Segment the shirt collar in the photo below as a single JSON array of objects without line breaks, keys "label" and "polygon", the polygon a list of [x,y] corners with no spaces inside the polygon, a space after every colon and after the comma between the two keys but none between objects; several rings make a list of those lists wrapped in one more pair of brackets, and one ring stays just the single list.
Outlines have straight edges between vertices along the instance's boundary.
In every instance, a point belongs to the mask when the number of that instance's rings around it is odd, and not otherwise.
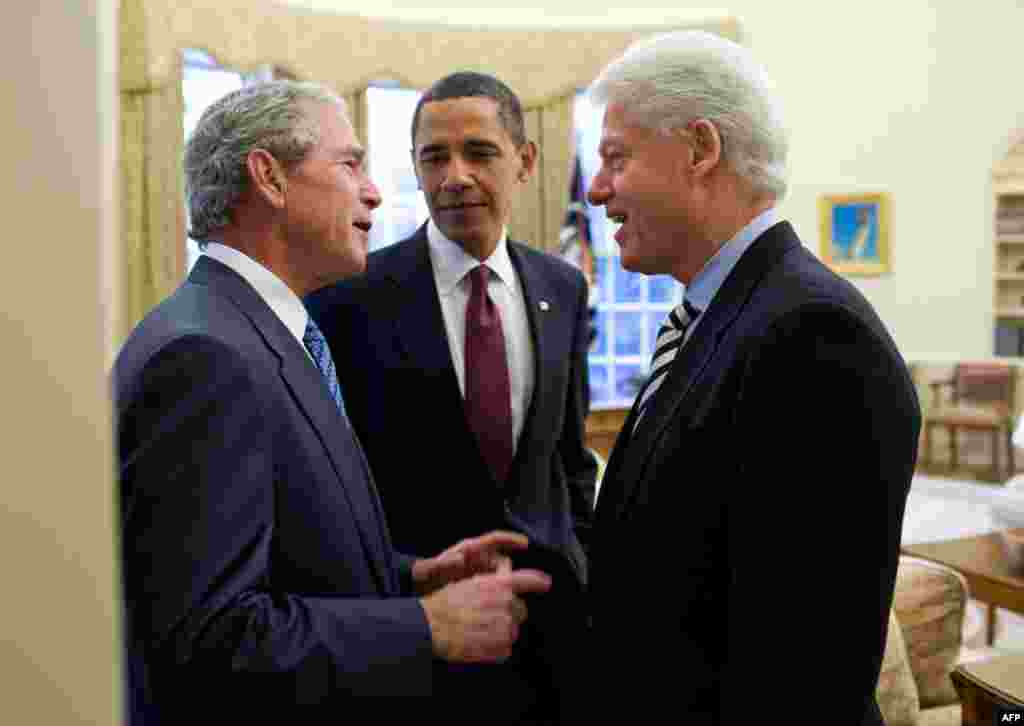
[{"label": "shirt collar", "polygon": [[[462,246],[446,237],[431,218],[427,227],[428,246],[438,285],[440,294],[444,296],[450,295],[460,281],[473,269],[480,264],[478,260],[466,252]],[[494,252],[484,262],[505,284],[511,287],[515,280],[513,268],[507,246],[507,230],[503,230]]]},{"label": "shirt collar", "polygon": [[309,316],[300,298],[278,276],[258,262],[234,248],[220,243],[211,242],[205,247],[204,254],[226,265],[243,277],[256,291],[298,340],[302,341]]},{"label": "shirt collar", "polygon": [[705,265],[686,289],[685,298],[702,313],[706,310],[729,274],[743,254],[759,236],[780,220],[776,207],[770,207],[752,220],[732,238],[723,244],[717,252]]}]

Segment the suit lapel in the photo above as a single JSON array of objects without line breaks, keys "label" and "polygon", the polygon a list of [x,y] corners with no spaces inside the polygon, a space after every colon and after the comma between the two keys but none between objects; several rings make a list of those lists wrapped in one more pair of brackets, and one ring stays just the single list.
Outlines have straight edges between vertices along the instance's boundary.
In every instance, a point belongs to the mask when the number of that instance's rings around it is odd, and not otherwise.
[{"label": "suit lapel", "polygon": [[714,358],[715,351],[725,334],[746,305],[755,287],[764,275],[787,250],[801,244],[791,226],[786,221],[775,225],[760,236],[742,256],[721,286],[694,332],[681,349],[670,370],[635,432],[631,432],[636,420],[636,405],[631,411],[616,442],[614,451],[607,468],[606,479],[619,483],[616,493],[605,502],[603,491],[599,502],[605,505],[599,515],[601,519],[618,516],[627,508],[637,483],[641,480],[655,445],[670,423],[681,418],[687,420],[692,412],[693,399],[688,396],[694,384]]},{"label": "suit lapel", "polygon": [[[508,241],[508,251],[523,289],[524,301],[533,346],[534,386],[531,400],[527,408],[518,444],[529,440],[535,420],[547,420],[549,416],[541,414],[541,409],[549,399],[549,387],[553,377],[553,368],[558,362],[549,359],[547,352],[549,347],[546,343],[555,328],[554,320],[560,312],[551,308],[555,295],[548,281],[530,262],[527,256],[519,250],[516,243]],[[522,467],[523,445],[517,445],[517,453],[509,480],[518,481],[518,470]],[[540,308],[542,301],[545,305],[545,310]]]},{"label": "suit lapel", "polygon": [[413,366],[435,378],[439,393],[436,399],[457,401],[464,420],[465,413],[458,381],[452,360],[447,333],[430,259],[425,224],[402,247],[399,258],[388,275],[398,302],[393,316],[397,331],[397,347]]},{"label": "suit lapel", "polygon": [[381,591],[388,592],[393,589],[391,565],[385,558],[387,551],[382,535],[384,524],[374,507],[374,489],[368,471],[363,469],[360,451],[349,425],[344,422],[322,379],[322,375],[305,352],[301,344],[247,281],[225,265],[204,256],[197,263],[189,280],[207,285],[228,297],[253,324],[257,332],[280,360],[280,374],[299,407],[306,415],[322,443],[334,468],[353,514],[366,555]]}]

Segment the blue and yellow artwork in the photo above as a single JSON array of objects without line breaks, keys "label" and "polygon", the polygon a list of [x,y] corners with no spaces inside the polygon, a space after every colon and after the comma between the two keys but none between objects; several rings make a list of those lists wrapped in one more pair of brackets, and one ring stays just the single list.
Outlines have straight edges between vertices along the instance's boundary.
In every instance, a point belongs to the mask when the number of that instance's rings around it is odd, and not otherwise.
[{"label": "blue and yellow artwork", "polygon": [[854,275],[870,275],[890,272],[888,226],[888,199],[884,194],[829,195],[820,199],[821,258],[837,272]]},{"label": "blue and yellow artwork", "polygon": [[878,204],[857,203],[836,205],[832,208],[832,243],[834,260],[879,261],[879,213]]}]

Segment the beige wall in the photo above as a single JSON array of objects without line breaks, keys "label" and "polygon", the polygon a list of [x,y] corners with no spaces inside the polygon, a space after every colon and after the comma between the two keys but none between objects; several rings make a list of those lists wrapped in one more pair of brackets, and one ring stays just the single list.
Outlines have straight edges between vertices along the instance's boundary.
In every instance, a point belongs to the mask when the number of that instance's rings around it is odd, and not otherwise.
[{"label": "beige wall", "polygon": [[3,574],[2,619],[0,623],[0,722],[7,724],[111,724],[119,722],[119,659],[117,655],[110,416],[106,392],[101,299],[101,247],[111,239],[114,119],[114,5],[103,0],[78,0],[73,3],[8,2],[3,4],[1,35],[8,96],[0,127],[6,145],[0,195],[5,209],[4,262],[0,267],[0,323],[4,374],[0,379],[0,439],[3,453],[4,493],[0,507],[0,570]]},{"label": "beige wall", "polygon": [[[1014,53],[1024,21],[1024,7],[1016,0],[987,0],[982,3],[936,2],[932,0],[865,0],[855,3],[812,3],[801,0],[732,0],[719,11],[737,18],[749,44],[768,67],[784,98],[792,132],[791,192],[782,206],[808,245],[817,252],[817,199],[820,194],[881,190],[891,193],[894,273],[884,278],[859,278],[857,284],[874,303],[908,358],[944,359],[992,354],[992,210],[989,176],[992,165],[1007,151],[1015,130],[1024,128],[1024,102]],[[553,24],[621,25],[687,20],[714,14],[713,3],[671,2],[671,10],[625,4],[605,8],[589,0],[567,0],[554,17],[540,0],[524,0],[511,9],[494,9],[471,3],[445,11],[421,8],[412,0],[401,3],[374,3],[372,14],[414,20],[440,20],[482,25]],[[363,13],[366,4],[347,0],[290,0],[292,5]]]}]

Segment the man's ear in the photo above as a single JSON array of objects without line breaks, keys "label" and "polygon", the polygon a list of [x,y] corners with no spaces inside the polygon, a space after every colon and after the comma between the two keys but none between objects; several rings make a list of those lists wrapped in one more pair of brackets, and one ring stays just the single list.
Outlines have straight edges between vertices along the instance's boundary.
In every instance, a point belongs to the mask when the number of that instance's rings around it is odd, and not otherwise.
[{"label": "man's ear", "polygon": [[521,183],[525,183],[533,173],[536,166],[536,162],[538,153],[536,144],[532,141],[526,141],[517,151],[521,164],[521,168],[517,178]]},{"label": "man's ear", "polygon": [[686,125],[693,154],[692,171],[698,175],[705,175],[714,169],[720,162],[723,150],[721,136],[717,128],[710,120],[699,118]]},{"label": "man's ear", "polygon": [[247,155],[247,167],[253,193],[263,199],[275,209],[282,209],[285,205],[287,186],[287,179],[281,166],[277,159],[267,151],[263,149],[254,149]]}]

